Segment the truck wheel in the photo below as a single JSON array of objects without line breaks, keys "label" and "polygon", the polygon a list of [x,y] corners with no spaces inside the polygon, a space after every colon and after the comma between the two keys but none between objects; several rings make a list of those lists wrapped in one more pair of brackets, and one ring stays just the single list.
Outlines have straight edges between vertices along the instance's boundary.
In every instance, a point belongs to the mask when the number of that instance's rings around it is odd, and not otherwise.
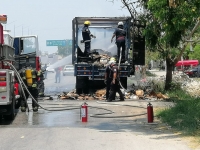
[{"label": "truck wheel", "polygon": [[76,93],[78,94],[82,94],[82,88],[76,88]]},{"label": "truck wheel", "polygon": [[13,96],[12,101],[12,102],[9,107],[10,113],[9,115],[4,115],[4,119],[7,120],[14,120],[15,116],[15,101],[13,100],[15,100]]},{"label": "truck wheel", "polygon": [[76,93],[79,94],[83,94],[81,93],[88,94],[89,92],[89,81],[88,77],[76,77]]}]

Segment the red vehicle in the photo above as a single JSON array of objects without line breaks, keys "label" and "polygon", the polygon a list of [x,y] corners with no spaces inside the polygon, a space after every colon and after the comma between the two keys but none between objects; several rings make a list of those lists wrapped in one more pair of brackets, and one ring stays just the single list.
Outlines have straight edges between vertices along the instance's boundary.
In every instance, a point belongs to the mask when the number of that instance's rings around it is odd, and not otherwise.
[{"label": "red vehicle", "polygon": [[200,73],[200,66],[196,66],[200,63],[199,62],[198,60],[185,60],[181,61],[178,61],[176,65],[177,68],[182,68],[182,71],[190,77],[198,77]]},{"label": "red vehicle", "polygon": [[9,33],[3,30],[3,25],[2,27],[1,23],[6,23],[7,19],[6,15],[0,16],[0,69],[0,115],[4,117],[4,119],[6,119],[13,120],[15,116],[15,109],[18,109],[20,106],[20,102],[23,97],[21,87],[16,79],[15,73],[12,67],[5,62],[8,62],[14,65],[17,70],[20,70],[28,62],[32,67],[37,69],[38,71],[40,68],[40,61],[38,55],[39,50],[38,49],[38,37],[34,35],[32,36],[24,36],[16,37],[12,38],[9,34]]},{"label": "red vehicle", "polygon": [[3,26],[2,27],[1,23],[6,23],[7,19],[7,16],[5,15],[0,16],[0,59],[1,57],[0,62],[0,115],[4,117],[4,119],[6,119],[13,120],[15,116],[15,108],[17,101],[17,100],[15,97],[14,76],[14,72],[9,65],[7,65],[5,61],[12,63],[14,62],[14,49],[12,46],[12,39],[11,37],[7,39],[6,40],[6,35],[4,39]]},{"label": "red vehicle", "polygon": [[174,66],[188,66],[193,65],[191,66],[196,66],[200,63],[199,62],[198,60],[184,60],[182,61],[178,61],[176,65]]},{"label": "red vehicle", "polygon": [[200,77],[200,66],[198,66],[194,67],[193,69],[190,69],[183,72],[185,73],[190,77]]}]

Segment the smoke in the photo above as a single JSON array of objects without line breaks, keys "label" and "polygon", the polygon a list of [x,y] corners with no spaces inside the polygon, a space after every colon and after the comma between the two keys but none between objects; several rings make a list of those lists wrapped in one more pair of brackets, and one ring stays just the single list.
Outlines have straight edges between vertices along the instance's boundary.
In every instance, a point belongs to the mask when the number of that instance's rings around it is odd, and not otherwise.
[{"label": "smoke", "polygon": [[[116,42],[111,43],[111,39],[115,29],[113,28],[90,28],[91,34],[95,35],[97,37],[91,39],[91,50],[96,49],[100,49],[107,52],[110,52],[112,56],[117,55],[117,47],[115,43]],[[66,57],[60,60],[59,60],[50,66],[49,65],[49,69],[54,69],[58,67],[60,67],[66,65],[71,65],[72,59],[72,55],[70,55]],[[78,39],[79,39],[78,44],[81,50],[84,51],[84,44],[80,43],[80,42],[82,39],[82,34],[81,30],[79,30]]]},{"label": "smoke", "polygon": [[[91,35],[92,34],[96,36],[96,38],[92,38],[91,41],[91,50],[96,49],[101,49],[105,51],[109,52],[113,55],[116,55],[117,53],[117,47],[115,43],[116,42],[111,43],[111,39],[113,35],[115,29],[113,28],[90,28]],[[80,43],[80,40],[82,40],[82,33],[80,29],[78,36],[79,41],[79,44],[78,44],[81,50],[83,51],[84,49],[84,44],[82,43]]]},{"label": "smoke", "polygon": [[55,68],[67,65],[72,65],[72,55],[70,55],[63,58],[64,59],[59,60],[53,64],[49,66],[49,69],[55,69]]}]

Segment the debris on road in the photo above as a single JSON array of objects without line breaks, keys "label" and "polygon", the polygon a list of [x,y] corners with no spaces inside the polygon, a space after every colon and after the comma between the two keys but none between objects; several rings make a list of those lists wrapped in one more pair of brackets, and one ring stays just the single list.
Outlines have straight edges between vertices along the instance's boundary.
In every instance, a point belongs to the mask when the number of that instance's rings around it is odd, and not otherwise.
[{"label": "debris on road", "polygon": [[[140,99],[147,100],[167,100],[171,97],[159,91],[162,91],[161,88],[164,88],[165,76],[160,76],[162,77],[148,77],[144,79],[137,81],[137,85],[133,85],[126,90],[122,89],[121,89],[124,94],[125,99],[129,99],[136,100]],[[196,97],[200,97],[200,91],[198,87],[200,86],[200,82],[194,80],[189,78],[187,75],[181,74],[175,75],[173,75],[173,80],[176,84],[180,84],[182,89],[183,89],[191,95]],[[90,94],[77,94],[75,89],[69,92],[63,92],[62,94],[58,95],[58,98],[64,100],[70,99],[79,100],[105,100],[106,98],[106,89],[101,89],[94,92],[96,93]],[[116,96],[117,100],[119,98],[119,94],[117,92]]]}]

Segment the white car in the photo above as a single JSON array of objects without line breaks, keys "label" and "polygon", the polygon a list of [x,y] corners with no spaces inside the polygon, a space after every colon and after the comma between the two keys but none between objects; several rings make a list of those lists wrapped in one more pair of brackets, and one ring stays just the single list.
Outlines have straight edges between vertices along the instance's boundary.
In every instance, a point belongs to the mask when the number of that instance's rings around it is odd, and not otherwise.
[{"label": "white car", "polygon": [[47,67],[46,70],[47,72],[51,72],[54,73],[55,71],[55,69],[50,67]]},{"label": "white car", "polygon": [[73,76],[74,74],[74,66],[72,65],[66,65],[63,69],[63,76]]}]

